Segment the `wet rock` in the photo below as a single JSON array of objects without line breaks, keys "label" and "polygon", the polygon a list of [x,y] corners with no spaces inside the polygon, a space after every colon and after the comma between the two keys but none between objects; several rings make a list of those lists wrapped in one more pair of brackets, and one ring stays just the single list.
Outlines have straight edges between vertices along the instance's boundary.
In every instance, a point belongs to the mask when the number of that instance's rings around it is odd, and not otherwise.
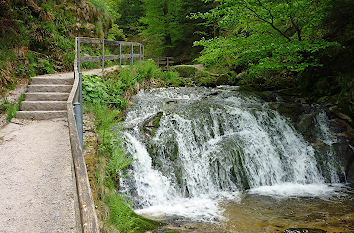
[{"label": "wet rock", "polygon": [[354,182],[354,147],[346,143],[336,143],[332,145],[337,159],[343,167],[345,172],[346,176],[348,182]]},{"label": "wet rock", "polygon": [[163,112],[158,112],[153,116],[147,119],[142,125],[141,129],[145,134],[145,136],[149,139],[155,136],[156,132],[160,125],[160,121],[163,115]]},{"label": "wet rock", "polygon": [[296,125],[296,129],[309,141],[313,141],[314,136],[315,138],[314,131],[312,129],[315,123],[315,114],[313,113],[309,114],[304,114],[299,117],[299,121]]},{"label": "wet rock", "polygon": [[286,230],[281,233],[325,233],[328,231],[320,230],[322,229],[306,228],[290,228]]},{"label": "wet rock", "polygon": [[294,103],[276,102],[271,102],[273,103],[269,103],[269,107],[272,109],[277,111],[282,115],[290,119],[294,122],[298,122],[299,118],[304,111],[302,104],[298,103]]},{"label": "wet rock", "polygon": [[349,118],[349,116],[345,114],[340,112],[339,108],[337,106],[333,106],[329,108],[330,111],[338,117],[342,119],[343,120],[348,121],[346,122],[352,123],[352,120],[350,116]]}]

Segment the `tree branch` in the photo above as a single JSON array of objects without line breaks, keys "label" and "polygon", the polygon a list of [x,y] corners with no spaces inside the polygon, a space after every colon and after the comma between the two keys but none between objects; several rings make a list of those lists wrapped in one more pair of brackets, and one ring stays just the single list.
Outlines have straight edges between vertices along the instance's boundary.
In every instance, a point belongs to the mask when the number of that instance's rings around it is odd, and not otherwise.
[{"label": "tree branch", "polygon": [[[300,28],[299,27],[295,21],[293,17],[292,13],[290,13],[290,17],[289,15],[291,22],[292,26],[295,28],[297,35],[299,41],[302,41],[301,32]],[[289,0],[286,1],[289,6],[291,7],[291,2],[290,4]]]},{"label": "tree branch", "polygon": [[262,17],[253,9],[247,6],[247,2],[245,5],[244,3],[244,7],[253,13],[256,17],[264,22],[269,24],[272,28],[278,32],[290,42],[291,40],[289,36],[288,36],[284,33],[278,28],[274,25],[273,17],[272,16],[272,21],[268,21],[268,20]]}]

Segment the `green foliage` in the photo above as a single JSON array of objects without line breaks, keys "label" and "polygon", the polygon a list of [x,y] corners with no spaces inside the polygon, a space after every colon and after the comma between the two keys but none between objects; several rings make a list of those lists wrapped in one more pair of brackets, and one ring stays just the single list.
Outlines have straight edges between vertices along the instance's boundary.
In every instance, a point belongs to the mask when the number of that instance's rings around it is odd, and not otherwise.
[{"label": "green foliage", "polygon": [[146,26],[142,33],[148,42],[147,48],[153,56],[179,56],[183,59],[190,60],[190,55],[194,52],[191,48],[194,41],[200,39],[202,35],[209,36],[210,27],[199,20],[192,19],[187,16],[194,12],[205,12],[212,8],[210,3],[205,3],[201,0],[177,0],[173,1],[165,0],[143,0],[144,5],[145,16],[141,18],[141,22],[145,24]]},{"label": "green foliage", "polygon": [[4,101],[0,106],[0,113],[7,112],[7,116],[6,118],[9,123],[16,115],[16,112],[19,111],[20,107],[22,101],[24,101],[24,96],[22,93],[19,98],[17,103],[13,103],[9,102],[6,98]]},{"label": "green foliage", "polygon": [[97,75],[92,75],[90,76],[84,76],[83,81],[83,92],[84,102],[98,104],[112,104],[121,108],[125,108],[127,102],[121,97],[122,91],[120,88],[116,89],[118,85],[114,80],[110,79],[105,80],[101,77]]},{"label": "green foliage", "polygon": [[116,9],[118,13],[119,13],[121,17],[114,22],[122,29],[122,30],[127,37],[136,37],[141,30],[142,28],[142,23],[140,22],[140,18],[144,16],[145,13],[143,8],[143,4],[141,0],[119,0],[121,1],[116,1],[117,3]]},{"label": "green foliage", "polygon": [[185,78],[189,78],[193,77],[198,70],[197,69],[197,68],[189,66],[175,66],[177,67],[173,67],[172,66],[171,71],[174,71],[178,73],[179,75],[180,76]]},{"label": "green foliage", "polygon": [[315,56],[318,52],[332,46],[338,46],[338,43],[326,41],[323,37],[325,31],[320,25],[326,14],[326,7],[329,1],[311,1],[303,0],[287,1],[283,2],[275,1],[253,0],[249,1],[241,0],[226,0],[221,2],[220,6],[214,9],[210,12],[201,16],[206,19],[217,19],[219,27],[223,36],[219,36],[209,40],[203,39],[194,44],[203,47],[202,55],[198,60],[206,65],[227,66],[231,69],[242,71],[246,71],[249,76],[262,76],[267,77],[267,73],[273,74],[272,72],[282,73],[287,72],[300,72],[310,67],[321,66],[321,64]]},{"label": "green foliage", "polygon": [[216,79],[210,75],[207,71],[202,71],[198,70],[195,74],[193,80],[194,78],[195,85],[199,86],[214,87],[216,86]]},{"label": "green foliage", "polygon": [[6,98],[3,103],[0,104],[0,113],[3,113],[7,111],[7,110],[14,104],[10,103]]},{"label": "green foliage", "polygon": [[114,106],[108,101],[117,100],[127,101],[124,97],[124,92],[132,89],[136,83],[152,77],[153,73],[155,72],[154,65],[149,62],[145,64],[140,64],[130,68],[123,69],[118,73],[114,73],[103,78],[96,75],[85,76],[83,84],[83,92],[85,103],[85,109],[95,115],[95,130],[101,141],[99,145],[98,152],[99,156],[104,156],[105,165],[104,170],[104,186],[109,189],[103,194],[102,200],[109,208],[109,214],[106,223],[117,228],[120,232],[135,233],[140,233],[156,229],[160,223],[144,218],[136,214],[124,198],[116,192],[119,188],[119,180],[126,167],[132,163],[132,158],[128,156],[122,144],[117,126],[121,112],[125,107],[125,105]]},{"label": "green foliage", "polygon": [[[72,70],[74,57],[74,40],[75,36],[103,37],[108,32],[108,28],[111,23],[107,11],[111,10],[99,0],[92,0],[95,4],[89,4],[85,1],[78,2],[73,0],[63,1],[5,1],[0,10],[0,88],[7,86],[12,83],[18,78],[25,78],[31,76]],[[94,30],[90,29],[95,25]]]},{"label": "green foliage", "polygon": [[121,232],[130,233],[141,233],[146,232],[150,230],[153,230],[160,226],[161,224],[155,221],[144,218],[136,214],[126,202],[122,195],[114,194],[107,197],[105,201],[109,207],[111,212],[110,213],[110,217],[109,219],[110,223],[117,227]]}]

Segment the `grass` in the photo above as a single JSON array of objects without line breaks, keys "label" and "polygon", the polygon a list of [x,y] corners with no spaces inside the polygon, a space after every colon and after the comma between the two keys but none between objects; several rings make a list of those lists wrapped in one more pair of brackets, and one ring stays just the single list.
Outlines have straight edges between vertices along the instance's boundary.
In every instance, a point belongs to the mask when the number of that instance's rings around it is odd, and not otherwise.
[{"label": "grass", "polygon": [[107,231],[112,231],[112,228],[124,233],[140,233],[156,229],[161,223],[147,219],[138,215],[132,210],[130,205],[122,195],[118,192],[119,188],[119,181],[121,173],[133,162],[132,158],[127,155],[122,143],[119,139],[119,130],[114,130],[120,120],[119,117],[121,111],[117,109],[111,108],[107,105],[101,104],[86,103],[86,111],[94,114],[95,118],[95,131],[99,138],[99,142],[97,154],[97,168],[95,173],[92,187],[97,187],[93,192],[96,199],[96,205],[99,206],[99,210],[108,208],[109,212],[106,216],[103,212],[99,213],[99,218],[105,223],[103,228],[111,229]]},{"label": "grass", "polygon": [[[103,33],[110,24],[107,9],[99,0],[90,0],[95,4],[88,4],[88,11],[86,15],[81,14],[79,10],[87,1],[78,4],[73,0],[69,0],[64,3],[61,1],[34,1],[41,9],[41,14],[37,15],[32,12],[23,1],[9,1],[5,4],[8,8],[4,10],[2,16],[8,20],[10,26],[1,27],[0,34],[0,88],[2,94],[16,85],[16,80],[33,76],[58,72],[71,71],[73,67],[74,51],[74,36],[79,35],[89,37],[104,37]],[[96,25],[95,31],[90,29],[87,24],[92,24]],[[79,20],[81,26],[73,28]],[[88,55],[94,55],[89,52]]]},{"label": "grass", "polygon": [[[138,215],[131,209],[131,203],[127,203],[126,198],[119,193],[119,180],[128,166],[133,162],[132,157],[128,156],[122,144],[123,142],[119,140],[121,131],[117,128],[130,97],[136,93],[141,88],[147,87],[152,84],[152,79],[160,85],[180,85],[180,78],[176,72],[162,72],[153,61],[147,61],[126,68],[122,68],[103,77],[95,75],[85,76],[83,80],[83,90],[85,106],[85,112],[92,113],[95,117],[95,131],[98,136],[97,158],[90,158],[87,164],[90,164],[89,173],[91,187],[95,187],[93,194],[95,202],[98,207],[98,215],[101,222],[104,222],[104,228],[108,232],[117,231],[127,233],[139,233],[157,229],[161,224],[157,222]],[[156,119],[156,125],[160,119]]]},{"label": "grass", "polygon": [[105,201],[109,207],[111,212],[110,215],[109,222],[117,227],[121,232],[132,233],[139,233],[146,232],[150,230],[153,230],[161,226],[161,223],[142,217],[138,215],[134,212],[126,201],[121,195],[117,194],[113,194],[106,197]]},{"label": "grass", "polygon": [[14,104],[10,103],[10,105],[8,109],[7,120],[9,122],[16,116],[16,112],[20,110],[20,106],[22,101],[24,101],[25,97],[24,99],[24,94],[21,94],[18,100],[17,104]]}]

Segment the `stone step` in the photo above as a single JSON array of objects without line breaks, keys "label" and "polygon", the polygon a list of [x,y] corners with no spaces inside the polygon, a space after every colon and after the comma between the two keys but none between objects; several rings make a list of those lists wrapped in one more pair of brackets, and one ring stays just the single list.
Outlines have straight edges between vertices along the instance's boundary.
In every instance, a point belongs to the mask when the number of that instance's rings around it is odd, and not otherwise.
[{"label": "stone step", "polygon": [[58,118],[66,118],[67,116],[67,112],[65,111],[18,111],[16,114],[16,118],[20,119],[39,120],[46,120]]},{"label": "stone step", "polygon": [[69,93],[48,92],[33,92],[31,93],[26,93],[25,96],[25,100],[28,101],[67,101],[69,94]]},{"label": "stone step", "polygon": [[59,78],[41,77],[33,77],[31,80],[31,84],[36,85],[53,85],[57,84],[62,85],[72,85],[74,82],[74,78]]},{"label": "stone step", "polygon": [[28,88],[28,92],[53,92],[68,93],[71,91],[72,87],[72,85],[29,85]]},{"label": "stone step", "polygon": [[66,110],[66,106],[67,102],[65,101],[23,101],[21,104],[20,109],[23,111],[53,111]]}]

